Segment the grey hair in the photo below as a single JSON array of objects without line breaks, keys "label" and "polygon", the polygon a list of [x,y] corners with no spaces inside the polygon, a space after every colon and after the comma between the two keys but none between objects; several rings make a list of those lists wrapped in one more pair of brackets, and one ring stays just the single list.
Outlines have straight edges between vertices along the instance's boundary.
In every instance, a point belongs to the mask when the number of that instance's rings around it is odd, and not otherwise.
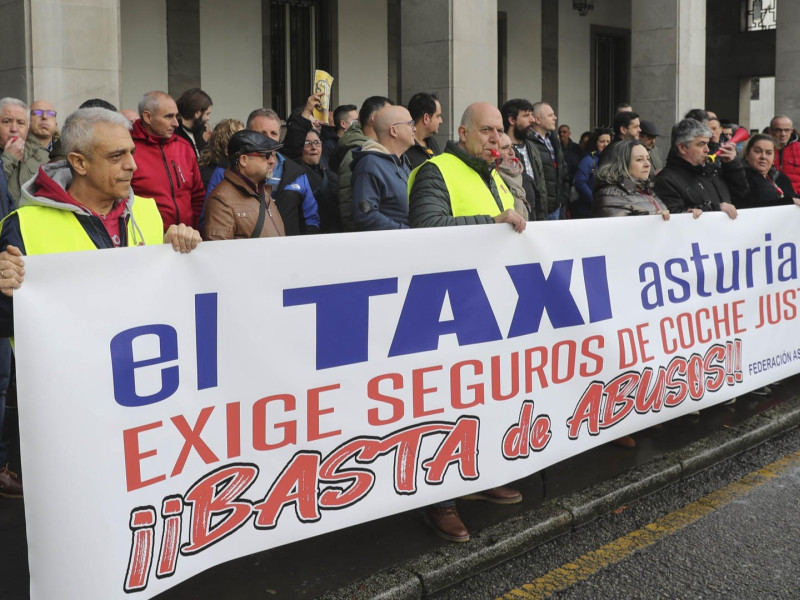
[{"label": "grey hair", "polygon": [[78,152],[87,156],[91,156],[95,143],[95,137],[94,130],[96,125],[103,123],[122,126],[127,130],[131,130],[131,123],[122,114],[102,108],[86,108],[77,110],[68,116],[61,131],[61,137],[65,155],[74,152]]},{"label": "grey hair", "polygon": [[705,137],[710,138],[713,134],[708,126],[692,118],[688,118],[682,120],[674,126],[673,125],[671,136],[672,147],[676,149],[678,145],[687,145],[697,137]]},{"label": "grey hair", "polygon": [[257,108],[250,113],[247,118],[245,126],[246,129],[250,129],[253,122],[255,118],[260,117],[265,117],[276,121],[281,123],[281,119],[277,112],[272,109],[268,108]]},{"label": "grey hair", "polygon": [[632,156],[633,148],[637,146],[644,146],[640,140],[625,140],[617,143],[610,148],[610,154],[600,167],[596,175],[596,186],[602,184],[613,185],[625,180],[634,180],[628,169]]},{"label": "grey hair", "polygon": [[29,107],[26,103],[19,99],[11,97],[5,97],[0,100],[0,113],[8,106],[16,106],[20,107],[24,109],[27,115],[30,111]]},{"label": "grey hair", "polygon": [[159,105],[162,98],[170,96],[163,91],[150,91],[143,95],[137,107],[140,118],[146,110],[151,113],[155,112]]}]

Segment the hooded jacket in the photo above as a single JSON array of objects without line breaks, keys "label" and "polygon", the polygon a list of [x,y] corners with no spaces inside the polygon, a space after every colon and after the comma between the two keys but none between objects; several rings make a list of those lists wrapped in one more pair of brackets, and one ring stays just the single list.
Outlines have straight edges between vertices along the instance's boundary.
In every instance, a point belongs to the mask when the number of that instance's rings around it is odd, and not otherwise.
[{"label": "hooded jacket", "polygon": [[29,135],[26,140],[21,161],[8,152],[3,152],[2,156],[3,168],[8,182],[8,191],[16,207],[20,199],[22,185],[32,178],[37,172],[40,166],[51,161],[50,153],[46,148],[42,147],[39,141],[33,136]]},{"label": "hooded jacket", "polygon": [[390,152],[376,140],[368,139],[362,148],[353,151],[352,170],[352,197],[351,212],[355,228],[360,231],[375,230],[400,229],[408,228],[408,178],[410,171],[408,160],[404,156],[398,157]]},{"label": "hooded jacket", "polygon": [[166,139],[153,136],[146,132],[140,119],[135,121],[131,133],[136,149],[135,159],[138,169],[134,174],[131,186],[136,195],[154,199],[162,216],[165,232],[169,225],[183,223],[197,229],[204,201],[205,193],[194,150],[187,141],[175,134]]},{"label": "hooded jacket", "polygon": [[[20,207],[0,223],[0,251],[5,251],[9,244],[16,246],[24,254],[31,254],[31,249],[26,247],[19,215],[24,219],[30,207],[41,210],[46,209],[67,215],[72,214],[86,236],[82,243],[88,241],[98,249],[143,245],[163,244],[163,230],[160,216],[153,200],[134,197],[132,190],[127,198],[120,200],[105,217],[99,216],[73,199],[67,191],[72,181],[72,175],[66,160],[42,165],[36,177],[25,183],[21,191]],[[9,297],[0,294],[0,337],[10,337],[13,333],[13,305]],[[74,246],[76,235],[65,235],[47,240],[47,245],[62,251],[83,249]],[[115,219],[119,238],[114,240],[105,223],[110,219]],[[144,218],[140,224],[134,216],[134,204],[136,204],[135,212]],[[68,219],[63,222],[73,224]],[[80,230],[73,229],[70,234]]]}]

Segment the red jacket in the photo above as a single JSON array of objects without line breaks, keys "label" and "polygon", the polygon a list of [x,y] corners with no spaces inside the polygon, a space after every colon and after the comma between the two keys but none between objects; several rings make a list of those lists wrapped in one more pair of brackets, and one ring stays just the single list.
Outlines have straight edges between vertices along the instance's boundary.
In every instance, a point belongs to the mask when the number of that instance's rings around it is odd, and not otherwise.
[{"label": "red jacket", "polygon": [[775,165],[778,170],[788,176],[792,183],[793,188],[796,194],[800,195],[800,141],[793,135],[783,150],[779,150],[775,159]]},{"label": "red jacket", "polygon": [[147,133],[141,124],[141,120],[136,120],[133,125],[132,136],[136,149],[134,157],[138,168],[133,177],[131,186],[135,194],[142,197],[155,199],[164,223],[164,231],[172,224],[184,223],[197,229],[199,217],[203,206],[205,193],[194,150],[187,141],[174,134],[168,139],[155,137]]}]

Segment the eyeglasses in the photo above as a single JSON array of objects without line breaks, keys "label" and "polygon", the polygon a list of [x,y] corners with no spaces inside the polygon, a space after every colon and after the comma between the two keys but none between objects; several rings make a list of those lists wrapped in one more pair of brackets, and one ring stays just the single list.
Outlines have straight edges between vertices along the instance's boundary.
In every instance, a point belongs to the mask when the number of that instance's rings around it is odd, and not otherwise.
[{"label": "eyeglasses", "polygon": [[317,139],[318,140],[308,140],[304,142],[304,146],[310,147],[321,146],[322,142],[321,141]]},{"label": "eyeglasses", "polygon": [[257,152],[244,154],[247,156],[261,156],[265,158],[266,159],[270,159],[272,156],[274,152],[272,151],[268,151],[270,152]]},{"label": "eyeglasses", "polygon": [[31,115],[40,117],[45,115],[49,117],[54,118],[57,116],[57,112],[53,110],[33,109],[31,111]]},{"label": "eyeglasses", "polygon": [[412,120],[405,122],[392,123],[392,127],[394,127],[400,125],[408,125],[412,127],[413,128],[415,128],[415,122],[412,118]]}]

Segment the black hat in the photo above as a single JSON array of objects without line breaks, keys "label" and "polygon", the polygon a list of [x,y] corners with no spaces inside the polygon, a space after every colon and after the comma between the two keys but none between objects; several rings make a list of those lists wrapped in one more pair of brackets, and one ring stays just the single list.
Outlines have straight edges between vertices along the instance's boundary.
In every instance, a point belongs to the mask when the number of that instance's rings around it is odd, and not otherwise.
[{"label": "black hat", "polygon": [[230,139],[227,147],[228,157],[231,159],[243,154],[265,154],[270,153],[282,147],[282,144],[259,132],[245,129],[234,133]]},{"label": "black hat", "polygon": [[660,136],[653,122],[646,120],[641,120],[640,123],[641,130],[640,133],[646,135],[650,137],[656,137]]}]

